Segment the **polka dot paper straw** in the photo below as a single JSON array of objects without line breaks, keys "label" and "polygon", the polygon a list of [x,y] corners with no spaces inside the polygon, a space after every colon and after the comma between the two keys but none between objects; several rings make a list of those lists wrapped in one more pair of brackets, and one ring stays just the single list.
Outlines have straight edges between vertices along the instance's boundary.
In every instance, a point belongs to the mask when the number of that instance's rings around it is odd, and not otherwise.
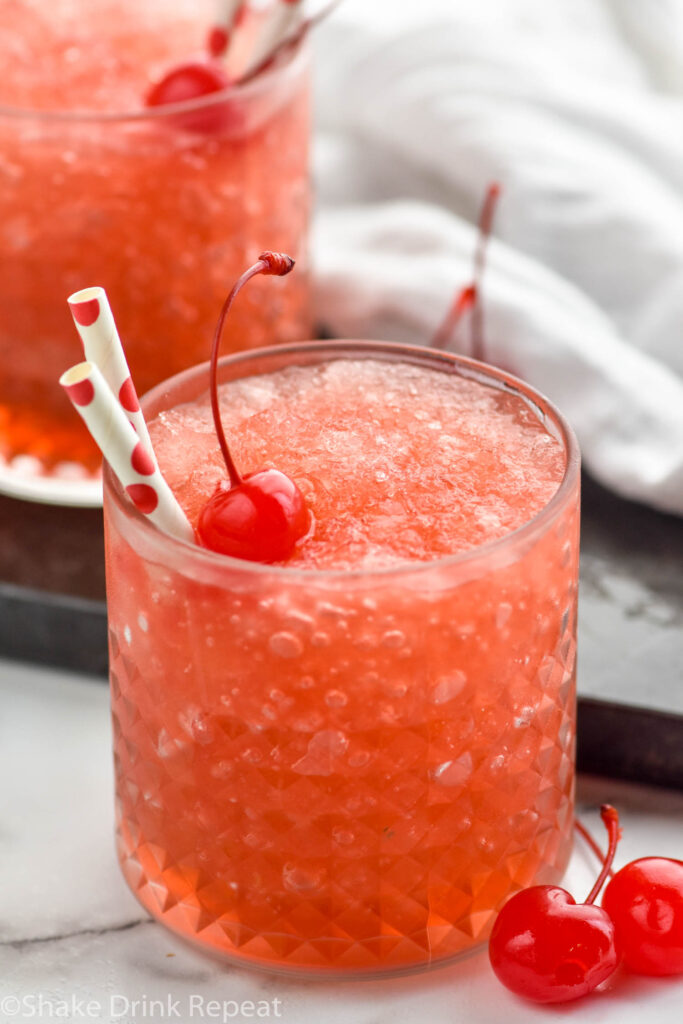
[{"label": "polka dot paper straw", "polygon": [[105,290],[100,287],[90,287],[72,294],[67,300],[76,326],[83,343],[86,360],[97,366],[111,390],[118,400],[145,447],[151,452],[152,448],[146,424],[140,408],[135,388]]},{"label": "polka dot paper straw", "polygon": [[66,371],[59,381],[134,505],[160,529],[169,534],[190,542],[194,541],[194,532],[183,511],[161,473],[152,450],[143,444],[97,366],[90,362],[82,362]]},{"label": "polka dot paper straw", "polygon": [[244,0],[216,0],[216,13],[214,24],[208,34],[208,47],[210,55],[214,57],[221,57],[228,49],[233,31],[245,14],[248,6]]}]

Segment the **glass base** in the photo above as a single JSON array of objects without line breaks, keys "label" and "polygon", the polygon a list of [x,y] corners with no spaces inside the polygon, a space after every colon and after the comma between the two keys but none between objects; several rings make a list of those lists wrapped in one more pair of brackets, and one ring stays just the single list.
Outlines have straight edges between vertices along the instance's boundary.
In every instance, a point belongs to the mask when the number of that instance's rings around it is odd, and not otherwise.
[{"label": "glass base", "polygon": [[[259,935],[225,915],[219,917],[208,914],[196,896],[196,889],[181,900],[164,885],[161,875],[152,880],[146,876],[137,857],[122,856],[121,841],[119,836],[119,862],[124,877],[139,903],[155,920],[195,949],[223,963],[263,973],[300,978],[305,980],[368,981],[418,974],[446,967],[480,951],[485,947],[499,908],[489,908],[485,915],[486,923],[468,939],[462,930],[455,940],[460,946],[445,954],[434,955],[429,947],[431,931],[441,946],[445,928],[452,934],[457,930],[443,922],[426,927],[417,935],[399,935],[388,927],[382,935],[354,939],[350,936],[305,938],[291,933],[270,931]],[[561,862],[552,871],[544,870],[541,881],[548,884],[560,881],[571,854],[571,839],[562,851]],[[476,915],[470,915],[470,928],[476,927]],[[267,955],[257,953],[259,947],[269,950]],[[313,954],[319,962],[306,962]]]},{"label": "glass base", "polygon": [[[478,954],[486,948],[491,928],[470,947],[446,956],[436,957],[409,964],[393,966],[388,965],[363,968],[359,967],[346,968],[298,965],[275,962],[221,950],[198,934],[190,935],[184,930],[170,923],[133,890],[133,894],[139,903],[155,922],[170,931],[186,945],[223,965],[236,967],[259,974],[266,974],[308,981],[360,982],[379,981],[422,974],[445,968]],[[130,880],[122,868],[125,880],[130,884]],[[282,939],[291,938],[283,935]]]}]

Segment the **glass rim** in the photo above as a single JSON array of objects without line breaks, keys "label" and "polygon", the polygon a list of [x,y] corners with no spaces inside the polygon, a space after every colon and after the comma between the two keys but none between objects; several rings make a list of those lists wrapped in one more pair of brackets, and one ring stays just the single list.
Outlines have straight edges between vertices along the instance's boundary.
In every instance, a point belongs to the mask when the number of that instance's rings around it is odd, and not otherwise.
[{"label": "glass rim", "polygon": [[110,124],[161,121],[168,118],[204,111],[236,97],[244,101],[252,100],[268,90],[278,77],[290,71],[294,73],[308,51],[307,42],[305,38],[293,45],[292,52],[280,62],[242,83],[237,82],[219,91],[210,93],[195,99],[126,111],[91,110],[87,109],[60,110],[13,106],[0,103],[0,118],[9,118],[19,121],[44,121],[50,123],[81,124]]},{"label": "glass rim", "polygon": [[[521,547],[539,537],[562,510],[577,483],[580,470],[580,451],[575,433],[563,415],[549,399],[530,385],[506,371],[466,356],[421,346],[391,342],[336,339],[290,343],[252,349],[226,355],[219,360],[219,384],[221,368],[260,359],[308,353],[328,356],[320,362],[343,357],[342,352],[361,358],[401,356],[413,364],[451,367],[461,375],[518,395],[539,413],[544,423],[548,414],[553,418],[563,444],[566,458],[563,476],[551,498],[537,513],[514,530],[478,546],[427,561],[405,561],[382,568],[320,569],[253,562],[218,553],[164,533],[155,526],[131,503],[125,499],[123,489],[105,458],[103,465],[104,492],[113,499],[118,511],[159,548],[169,549],[178,555],[218,571],[262,575],[276,575],[284,580],[337,581],[414,576],[484,562],[500,552]],[[208,390],[209,361],[194,366],[159,383],[141,398],[141,407],[160,399],[182,380],[206,377]]]}]

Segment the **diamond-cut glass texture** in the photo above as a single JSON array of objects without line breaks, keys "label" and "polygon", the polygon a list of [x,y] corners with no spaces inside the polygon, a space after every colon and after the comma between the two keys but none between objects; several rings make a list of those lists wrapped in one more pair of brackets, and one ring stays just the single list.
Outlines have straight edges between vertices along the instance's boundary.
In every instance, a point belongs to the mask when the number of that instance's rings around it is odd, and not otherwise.
[{"label": "diamond-cut glass texture", "polygon": [[127,544],[107,514],[111,672],[120,861],[131,888],[150,912],[172,929],[219,953],[279,969],[374,973],[423,967],[457,955],[486,939],[497,910],[512,892],[533,882],[557,882],[569,857],[573,813],[577,514],[573,505],[532,544],[466,571],[449,566],[367,580],[286,582],[278,573],[231,572],[194,577],[193,567],[159,565],[158,556]]}]

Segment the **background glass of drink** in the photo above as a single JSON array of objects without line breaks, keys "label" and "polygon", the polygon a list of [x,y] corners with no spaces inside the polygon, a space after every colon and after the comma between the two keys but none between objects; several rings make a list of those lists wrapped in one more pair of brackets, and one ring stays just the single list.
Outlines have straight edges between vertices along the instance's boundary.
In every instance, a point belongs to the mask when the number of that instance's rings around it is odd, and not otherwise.
[{"label": "background glass of drink", "polygon": [[[573,814],[576,610],[579,482],[577,447],[571,431],[547,401],[505,373],[434,351],[377,343],[291,345],[227,358],[221,364],[222,381],[348,357],[400,361],[474,379],[504,395],[518,394],[560,444],[567,458],[563,479],[549,503],[520,529],[482,547],[436,560],[372,570],[316,571],[240,562],[173,540],[151,527],[125,500],[108,470],[105,474],[105,514],[119,853],[124,874],[142,905],[172,929],[223,955],[275,969],[335,973],[414,970],[443,962],[482,942],[506,896],[521,886],[559,880],[570,854]],[[155,389],[144,402],[147,419],[206,392],[206,365],[187,372]]]},{"label": "background glass of drink", "polygon": [[[12,466],[18,456],[28,472],[65,472],[63,464],[79,463],[91,473],[100,463],[99,453],[54,382],[78,356],[78,344],[64,299],[72,292],[94,283],[105,287],[113,305],[139,392],[204,358],[222,301],[233,280],[264,246],[292,253],[299,265],[291,284],[255,282],[225,329],[228,350],[310,336],[306,241],[309,211],[309,58],[304,46],[285,63],[241,86],[176,107],[144,108],[144,97],[150,78],[198,55],[212,15],[213,4],[152,4],[149,12],[131,3],[82,5],[73,32],[90,33],[69,48],[53,24],[65,2],[41,15],[40,5],[0,0],[0,17],[12,22],[0,43],[4,83],[0,91],[0,460]],[[183,8],[183,16],[164,13]]]}]

